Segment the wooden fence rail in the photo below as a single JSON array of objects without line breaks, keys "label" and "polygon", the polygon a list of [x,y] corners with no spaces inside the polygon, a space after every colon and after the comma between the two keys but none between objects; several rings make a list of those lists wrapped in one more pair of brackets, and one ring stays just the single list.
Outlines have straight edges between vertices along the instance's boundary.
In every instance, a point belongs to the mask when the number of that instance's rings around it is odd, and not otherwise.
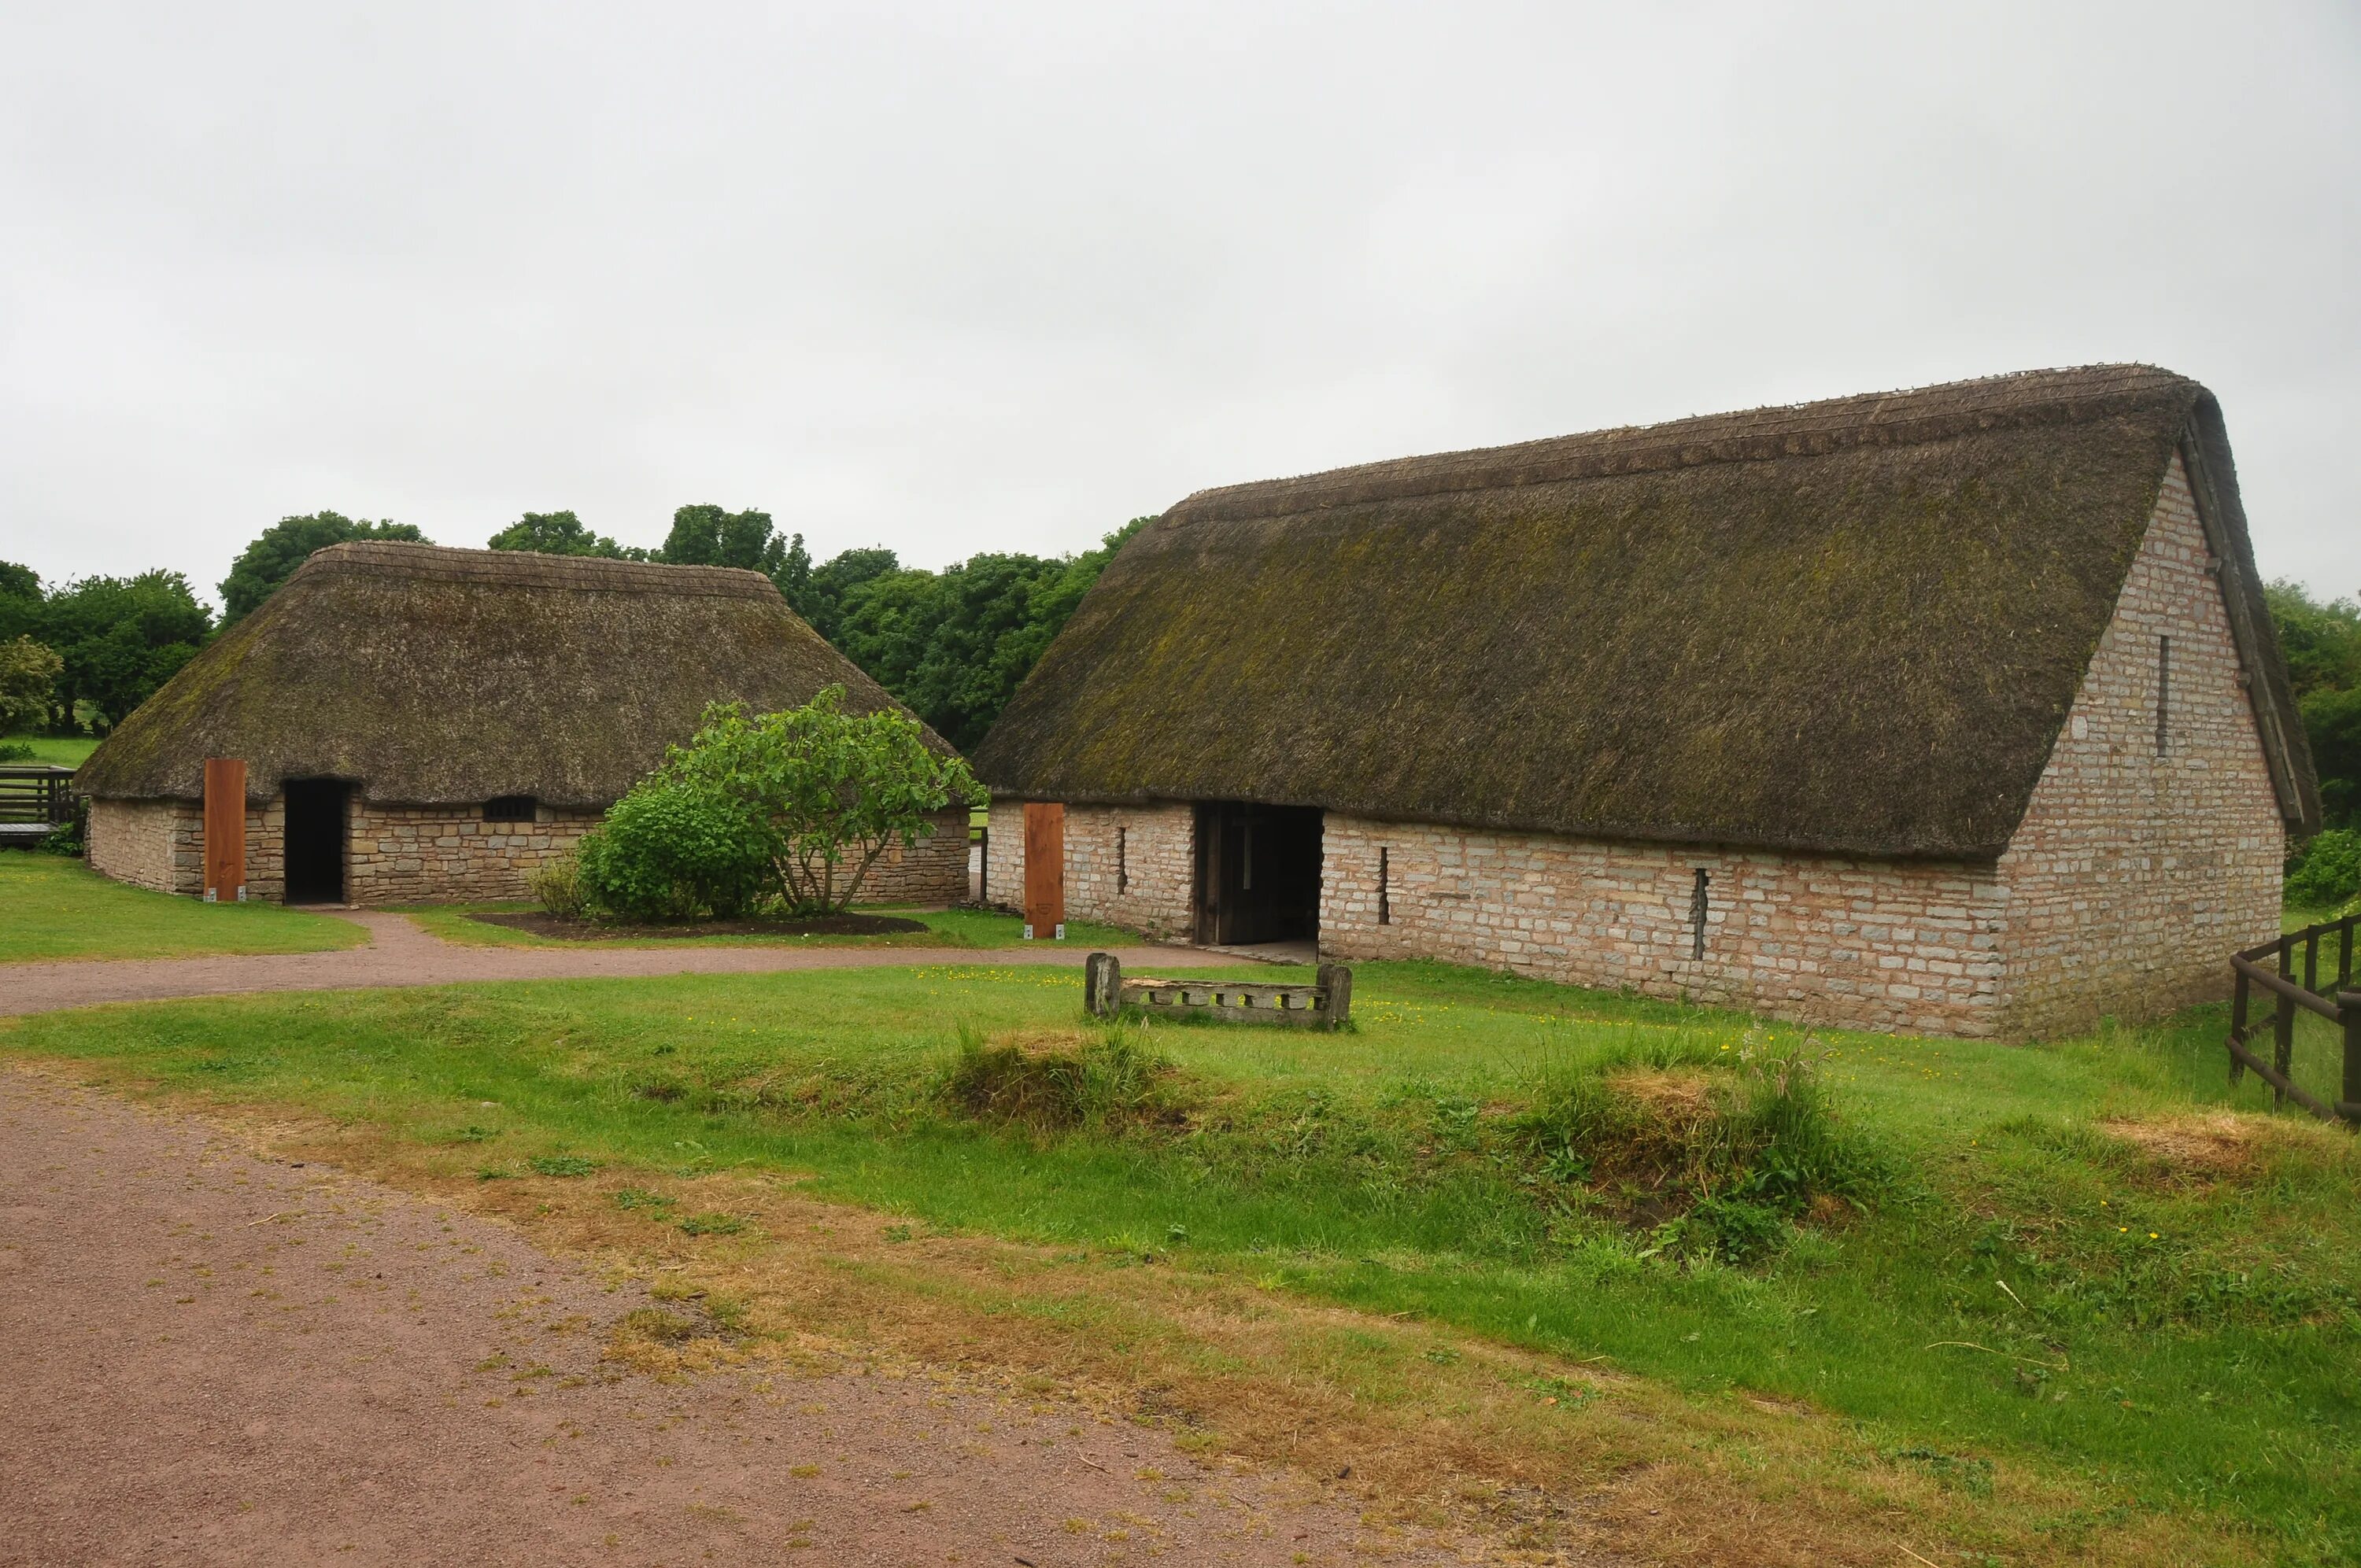
[{"label": "wooden fence rail", "polygon": [[[2273,1088],[2275,1107],[2290,1099],[2322,1118],[2361,1127],[2361,991],[2354,991],[2356,927],[2361,917],[2350,914],[2336,920],[2317,924],[2232,956],[2235,987],[2232,1025],[2228,1039],[2230,1081],[2235,1085],[2251,1069]],[[2340,1026],[2343,1056],[2341,1095],[2333,1104],[2298,1086],[2291,1077],[2295,1020],[2299,1011],[2310,1012]],[[2250,1015],[2254,991],[2258,988],[2271,996],[2272,1054],[2268,1063],[2248,1046],[2262,1023]],[[2324,987],[2321,981],[2322,947],[2333,937],[2336,973]],[[2301,951],[2301,980],[2296,975],[2298,949]]]},{"label": "wooden fence rail", "polygon": [[74,814],[71,784],[74,769],[42,765],[0,765],[0,823],[58,825],[70,821]]}]

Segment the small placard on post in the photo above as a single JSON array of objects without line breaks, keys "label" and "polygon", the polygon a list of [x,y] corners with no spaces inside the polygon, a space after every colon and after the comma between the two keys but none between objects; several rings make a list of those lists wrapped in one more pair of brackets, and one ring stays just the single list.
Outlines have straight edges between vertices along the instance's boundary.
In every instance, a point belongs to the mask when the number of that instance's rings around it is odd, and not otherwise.
[{"label": "small placard on post", "polygon": [[204,902],[243,902],[246,894],[246,793],[247,771],[244,760],[208,758],[203,763],[203,888]]}]

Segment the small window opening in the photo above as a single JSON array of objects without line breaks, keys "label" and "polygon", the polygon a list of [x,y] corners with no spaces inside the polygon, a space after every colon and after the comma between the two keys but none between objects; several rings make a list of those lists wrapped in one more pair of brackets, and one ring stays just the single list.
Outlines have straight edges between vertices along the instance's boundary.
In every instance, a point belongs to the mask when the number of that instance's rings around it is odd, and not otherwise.
[{"label": "small window opening", "polygon": [[483,820],[489,822],[531,822],[536,819],[536,798],[529,795],[503,795],[487,801],[483,808]]},{"label": "small window opening", "polygon": [[1708,909],[1708,873],[1701,868],[1695,871],[1691,905],[1692,959],[1700,960],[1705,957],[1706,935]]},{"label": "small window opening", "polygon": [[2170,670],[2170,640],[2169,636],[2158,636],[2158,689],[2156,717],[2155,755],[2164,758],[2168,753],[2169,686]]},{"label": "small window opening", "polygon": [[1119,893],[1127,891],[1127,828],[1119,827],[1117,830],[1117,878]]},{"label": "small window opening", "polygon": [[1390,924],[1389,891],[1389,850],[1381,846],[1379,858],[1378,900],[1378,923],[1382,926]]}]

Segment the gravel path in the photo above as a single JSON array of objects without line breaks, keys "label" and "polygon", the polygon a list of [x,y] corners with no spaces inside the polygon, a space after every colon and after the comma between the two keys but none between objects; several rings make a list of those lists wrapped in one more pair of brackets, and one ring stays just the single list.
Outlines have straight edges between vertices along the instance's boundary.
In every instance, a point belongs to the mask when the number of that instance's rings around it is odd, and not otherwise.
[{"label": "gravel path", "polygon": [[0,1563],[931,1563],[1071,1565],[1137,1562],[1253,1563],[1437,1561],[1367,1538],[1349,1509],[1286,1483],[1201,1467],[1164,1436],[1049,1400],[1016,1404],[911,1377],[731,1369],[667,1383],[602,1359],[609,1328],[648,1299],[536,1252],[511,1231],[325,1168],[265,1161],[200,1121],[156,1113],[18,1069],[0,1069]]},{"label": "gravel path", "polygon": [[[666,946],[637,948],[471,947],[445,942],[400,914],[357,910],[341,915],[370,931],[369,945],[347,950],[287,955],[234,955],[162,959],[18,963],[0,967],[0,1016],[98,1003],[239,992],[428,985],[482,981],[658,976],[686,973],[758,973],[822,969],[976,963],[1081,966],[1089,948],[1042,943],[1012,949],[763,946]],[[1236,958],[1182,947],[1115,949],[1125,967],[1155,970],[1236,963]]]}]

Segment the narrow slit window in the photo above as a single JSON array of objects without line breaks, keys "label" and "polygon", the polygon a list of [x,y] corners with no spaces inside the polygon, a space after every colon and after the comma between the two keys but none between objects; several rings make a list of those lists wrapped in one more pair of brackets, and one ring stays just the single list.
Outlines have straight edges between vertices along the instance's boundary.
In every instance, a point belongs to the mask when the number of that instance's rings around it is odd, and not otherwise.
[{"label": "narrow slit window", "polygon": [[2155,754],[2162,758],[2168,754],[2170,662],[2170,637],[2159,636],[2158,641],[2158,678],[2156,717]]},{"label": "narrow slit window", "polygon": [[1379,857],[1378,899],[1378,923],[1382,926],[1390,924],[1389,891],[1389,850],[1381,846]]},{"label": "narrow slit window", "polygon": [[537,803],[534,797],[526,795],[507,795],[490,798],[483,806],[483,820],[489,822],[533,822],[537,815]]},{"label": "narrow slit window", "polygon": [[1127,891],[1127,828],[1119,827],[1117,830],[1117,878],[1119,893]]},{"label": "narrow slit window", "polygon": [[1695,871],[1691,903],[1692,954],[1693,960],[1702,960],[1705,956],[1707,925],[1708,921],[1709,876],[1706,870],[1699,868]]}]

